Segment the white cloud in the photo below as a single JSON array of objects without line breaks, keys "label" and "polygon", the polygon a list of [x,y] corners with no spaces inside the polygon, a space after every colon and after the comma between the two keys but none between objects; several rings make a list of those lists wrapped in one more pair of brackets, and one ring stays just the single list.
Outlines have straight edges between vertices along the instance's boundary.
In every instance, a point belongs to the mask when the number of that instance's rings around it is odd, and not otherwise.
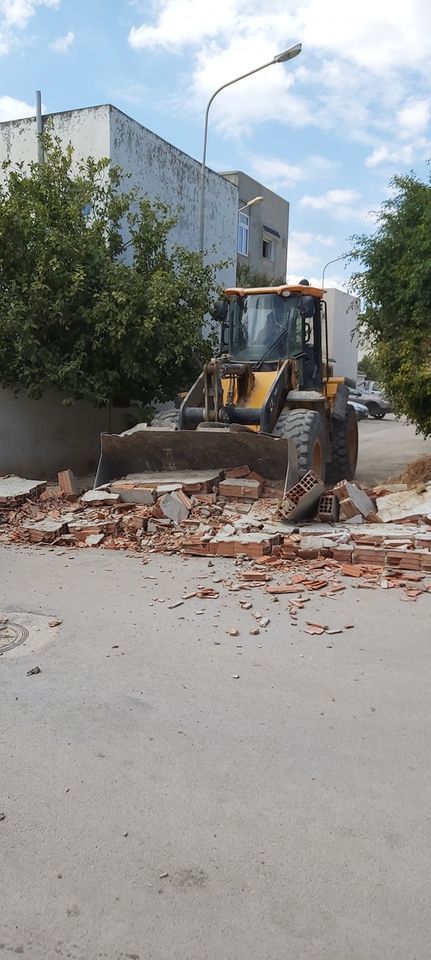
[{"label": "white cloud", "polygon": [[315,210],[327,210],[337,206],[351,204],[360,198],[356,190],[348,189],[333,189],[328,191],[324,194],[319,196],[312,196],[306,195],[301,200],[301,206],[309,207]]},{"label": "white cloud", "polygon": [[370,224],[375,222],[375,217],[368,209],[362,206],[360,202],[361,198],[359,193],[355,190],[351,189],[333,189],[327,191],[323,194],[317,196],[305,195],[300,199],[300,206],[324,214],[337,221],[342,222],[354,221],[361,224],[366,223]]},{"label": "white cloud", "polygon": [[408,139],[422,135],[425,133],[429,126],[431,107],[429,99],[418,100],[411,98],[407,102],[398,112],[396,118],[400,134],[404,138]]},{"label": "white cloud", "polygon": [[263,11],[261,0],[248,0],[246,12],[243,0],[219,0],[215,5],[203,4],[201,0],[160,0],[153,8],[155,17],[130,31],[129,42],[136,48],[148,48],[181,49],[187,45],[197,45],[208,39],[224,39],[225,43],[246,36],[261,36],[263,41],[279,38],[283,47],[283,38],[298,37],[308,49],[318,50],[321,55],[326,51],[352,61],[376,74],[404,66],[416,68],[419,63],[425,66],[431,52],[431,9],[426,0],[410,0],[410,4],[394,5],[393,0],[362,0],[361,4],[349,5],[349,15],[346,17],[345,0],[309,0],[300,5],[294,0],[273,0],[269,8]]},{"label": "white cloud", "polygon": [[54,8],[58,7],[60,0],[0,0],[0,54],[7,54],[16,41],[18,33],[25,29],[29,21],[34,15],[38,7],[43,7]]},{"label": "white cloud", "polygon": [[[223,83],[273,58],[274,54],[301,39],[303,46],[302,55],[291,63],[273,66],[233,86],[218,96],[211,109],[212,120],[222,132],[242,136],[259,123],[274,120],[292,129],[311,124],[326,131],[336,130],[356,142],[367,144],[374,150],[381,145],[373,126],[383,124],[389,129],[396,127],[401,137],[409,138],[408,130],[425,133],[428,117],[425,103],[428,92],[431,51],[431,5],[425,0],[410,0],[409,4],[394,4],[392,0],[363,0],[359,5],[350,3],[347,16],[345,0],[305,0],[301,5],[293,0],[274,0],[264,11],[260,0],[248,0],[246,11],[244,0],[219,0],[215,5],[198,0],[159,0],[149,6],[129,35],[129,42],[135,49],[162,50],[181,53],[186,50],[191,72],[169,106],[180,112],[201,110],[211,94]],[[405,104],[406,90],[414,83],[415,103]]]},{"label": "white cloud", "polygon": [[310,270],[316,270],[319,266],[322,270],[324,265],[328,258],[328,252],[320,250],[322,246],[332,246],[336,239],[332,236],[325,236],[317,233],[293,230],[289,237],[288,252],[288,274],[298,274],[297,280],[307,275]]},{"label": "white cloud", "polygon": [[254,176],[276,192],[285,189],[293,188],[298,183],[309,180],[315,180],[318,176],[332,172],[337,169],[337,163],[327,158],[316,155],[308,155],[304,157],[300,164],[290,164],[286,161],[277,157],[252,154],[247,154],[247,167]]},{"label": "white cloud", "polygon": [[68,33],[55,39],[50,45],[52,50],[59,53],[66,53],[70,47],[74,42],[75,38],[74,32],[70,31]]},{"label": "white cloud", "polygon": [[13,120],[33,116],[35,115],[35,107],[24,102],[6,95],[2,95],[0,98],[0,122]]},{"label": "white cloud", "polygon": [[166,49],[179,49],[186,45],[197,44],[208,38],[223,33],[227,23],[232,21],[235,16],[236,3],[232,0],[220,0],[215,4],[202,4],[202,0],[161,0],[157,8],[159,13],[157,22],[154,26],[145,24],[132,28],[129,34],[129,44],[136,49],[142,48],[153,49],[159,47]]}]

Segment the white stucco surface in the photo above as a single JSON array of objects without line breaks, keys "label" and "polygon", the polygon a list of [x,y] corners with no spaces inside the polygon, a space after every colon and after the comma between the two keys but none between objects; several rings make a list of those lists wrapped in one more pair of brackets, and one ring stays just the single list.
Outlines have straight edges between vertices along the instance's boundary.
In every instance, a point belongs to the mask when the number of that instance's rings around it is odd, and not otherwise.
[{"label": "white stucco surface", "polygon": [[84,475],[92,471],[97,464],[99,453],[101,432],[108,432],[111,422],[112,432],[119,432],[127,428],[126,411],[113,409],[110,420],[109,409],[98,410],[83,402],[77,402],[73,406],[65,407],[60,394],[54,391],[46,393],[40,400],[34,401],[21,394],[17,398],[9,389],[0,389],[0,476],[11,473],[31,478],[53,478],[59,470],[70,468],[77,474]]},{"label": "white stucco surface", "polygon": [[358,303],[357,298],[335,288],[330,288],[325,295],[327,306],[328,324],[329,358],[334,361],[333,367],[335,376],[345,376],[355,380],[357,375],[358,353],[357,339],[353,331],[357,323],[358,309]]},{"label": "white stucco surface", "polygon": [[[59,137],[63,147],[73,144],[75,162],[90,156],[96,159],[108,157],[129,175],[124,184],[126,190],[135,185],[152,201],[159,200],[168,204],[178,216],[178,222],[171,233],[169,242],[198,250],[199,229],[200,163],[111,105],[107,104],[44,116],[44,126],[50,125],[54,135]],[[218,271],[217,280],[223,287],[235,284],[236,267],[238,188],[221,176],[207,169],[205,207],[205,247],[212,262],[230,261],[229,265]],[[32,117],[0,124],[0,164],[5,160],[28,163],[37,159],[36,119]]]}]

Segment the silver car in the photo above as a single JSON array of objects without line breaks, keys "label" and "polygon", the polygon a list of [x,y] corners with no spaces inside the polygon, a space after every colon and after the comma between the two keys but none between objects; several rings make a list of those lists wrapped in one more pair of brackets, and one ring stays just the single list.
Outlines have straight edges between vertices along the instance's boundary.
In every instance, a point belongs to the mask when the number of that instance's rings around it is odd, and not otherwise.
[{"label": "silver car", "polygon": [[387,413],[391,412],[391,406],[381,393],[355,389],[350,389],[350,399],[355,402],[366,406],[371,417],[379,420],[384,418]]},{"label": "silver car", "polygon": [[349,399],[348,404],[354,408],[357,420],[359,421],[365,419],[369,417],[369,412],[367,406],[363,404],[358,402],[356,400]]}]

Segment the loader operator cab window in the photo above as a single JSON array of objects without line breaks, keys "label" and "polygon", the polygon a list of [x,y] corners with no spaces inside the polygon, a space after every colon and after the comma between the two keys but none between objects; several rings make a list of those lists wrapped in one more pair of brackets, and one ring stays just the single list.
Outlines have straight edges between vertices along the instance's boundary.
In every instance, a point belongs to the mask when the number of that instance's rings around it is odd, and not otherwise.
[{"label": "loader operator cab window", "polygon": [[276,294],[251,294],[245,297],[237,297],[229,303],[228,330],[229,342],[228,351],[234,360],[258,362],[265,356],[265,363],[277,362],[302,351],[304,347],[304,325],[298,305],[298,295],[292,295],[287,297]]}]

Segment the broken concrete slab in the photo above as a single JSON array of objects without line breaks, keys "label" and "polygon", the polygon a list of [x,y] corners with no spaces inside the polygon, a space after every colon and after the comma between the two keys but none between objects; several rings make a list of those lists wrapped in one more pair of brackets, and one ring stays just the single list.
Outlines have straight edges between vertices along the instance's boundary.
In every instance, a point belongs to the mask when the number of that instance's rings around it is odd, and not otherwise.
[{"label": "broken concrete slab", "polygon": [[112,505],[118,502],[120,498],[119,494],[111,493],[105,490],[94,489],[88,491],[80,497],[81,504],[90,505]]},{"label": "broken concrete slab", "polygon": [[230,536],[225,534],[223,531],[210,540],[209,544],[210,552],[216,555],[226,557],[232,557],[242,554],[252,559],[258,558],[270,554],[274,545],[279,545],[280,539],[278,536],[271,536],[264,532],[243,533]]},{"label": "broken concrete slab", "polygon": [[422,490],[420,487],[415,489],[389,494],[378,499],[378,509],[377,514],[380,520],[386,523],[421,516],[431,512],[431,483],[422,484]]},{"label": "broken concrete slab", "polygon": [[22,529],[28,532],[30,543],[48,542],[52,542],[64,532],[67,532],[67,525],[60,519],[53,519],[48,517],[42,520],[26,522],[22,525]]},{"label": "broken concrete slab", "polygon": [[375,505],[365,492],[356,484],[349,481],[342,481],[334,487],[334,493],[337,497],[340,503],[340,508],[341,516],[345,518],[351,518],[360,515],[365,518],[369,518],[376,513]]},{"label": "broken concrete slab", "polygon": [[13,475],[4,477],[0,477],[0,505],[5,506],[16,506],[23,502],[28,498],[35,499],[46,489],[47,481],[31,480]]},{"label": "broken concrete slab", "polygon": [[[129,474],[124,478],[126,481],[153,488],[169,485],[173,485],[172,489],[182,488],[185,493],[212,493],[214,485],[216,488],[223,475],[223,470],[201,470],[149,473]],[[171,489],[163,491],[164,492],[171,492]]]},{"label": "broken concrete slab", "polygon": [[118,494],[121,502],[145,506],[150,506],[154,504],[156,499],[156,489],[141,485],[139,482],[128,480],[115,481],[110,485],[110,493]]},{"label": "broken concrete slab", "polygon": [[191,503],[187,496],[180,489],[163,495],[158,502],[159,507],[164,517],[171,520],[175,523],[180,523],[188,518],[191,508]]}]

